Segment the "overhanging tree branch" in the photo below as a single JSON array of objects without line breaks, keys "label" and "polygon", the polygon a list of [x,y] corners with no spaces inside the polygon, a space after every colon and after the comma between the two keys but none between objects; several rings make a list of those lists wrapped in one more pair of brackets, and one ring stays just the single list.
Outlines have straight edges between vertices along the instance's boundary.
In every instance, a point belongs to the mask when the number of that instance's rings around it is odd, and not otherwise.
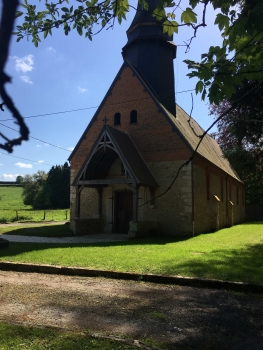
[{"label": "overhanging tree branch", "polygon": [[0,148],[4,149],[10,153],[12,152],[15,145],[20,145],[23,140],[28,140],[29,131],[27,127],[24,122],[23,118],[15,106],[12,100],[7,93],[5,89],[5,84],[11,81],[10,77],[4,73],[4,69],[8,56],[10,41],[13,29],[17,8],[19,4],[19,0],[2,0],[3,5],[2,10],[2,14],[0,26],[0,94],[3,100],[3,103],[1,103],[1,110],[3,110],[2,106],[5,105],[9,109],[16,121],[20,128],[20,137],[16,139],[11,140],[1,133],[0,135],[6,142],[2,144],[0,142]]}]

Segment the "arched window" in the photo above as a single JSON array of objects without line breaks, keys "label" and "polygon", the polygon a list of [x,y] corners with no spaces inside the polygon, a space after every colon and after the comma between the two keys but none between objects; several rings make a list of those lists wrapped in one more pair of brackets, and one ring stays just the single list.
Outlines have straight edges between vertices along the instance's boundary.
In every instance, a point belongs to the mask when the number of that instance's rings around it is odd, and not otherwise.
[{"label": "arched window", "polygon": [[114,118],[114,125],[120,125],[121,114],[119,113],[115,113]]},{"label": "arched window", "polygon": [[130,113],[130,123],[137,123],[137,111],[136,110],[132,110]]}]

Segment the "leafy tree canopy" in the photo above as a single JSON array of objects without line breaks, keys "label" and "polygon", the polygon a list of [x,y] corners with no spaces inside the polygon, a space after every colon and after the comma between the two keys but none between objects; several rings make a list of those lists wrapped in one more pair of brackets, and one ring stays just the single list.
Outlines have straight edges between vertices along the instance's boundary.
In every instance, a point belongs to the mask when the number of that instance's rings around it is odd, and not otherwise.
[{"label": "leafy tree canopy", "polygon": [[[176,3],[171,0],[160,0],[157,7],[153,12],[153,16],[160,20],[163,26],[163,31],[171,35],[178,32],[179,27],[186,26],[191,26],[193,30],[193,36],[186,45],[189,50],[192,40],[198,33],[198,28],[206,26],[206,10],[208,5],[212,5],[217,14],[215,19],[215,23],[222,35],[222,46],[211,46],[209,50],[201,56],[201,62],[185,60],[190,72],[187,76],[199,78],[196,87],[196,93],[200,93],[203,100],[207,95],[211,103],[218,103],[225,98],[230,98],[236,91],[236,86],[241,86],[244,79],[257,81],[263,83],[263,27],[262,23],[263,13],[263,1],[255,0],[180,0]],[[43,34],[44,38],[52,34],[53,29],[63,27],[64,32],[67,36],[70,31],[75,29],[78,33],[92,40],[92,36],[96,34],[104,28],[113,27],[116,19],[119,23],[126,19],[126,14],[132,7],[128,0],[107,0],[103,1],[93,0],[88,1],[80,0],[59,0],[55,3],[45,0],[45,10],[39,10],[35,4],[31,5],[29,0],[24,0],[22,6],[24,10],[18,12],[17,16],[24,16],[24,22],[16,27],[17,42],[26,37],[31,36],[33,42],[36,47],[41,40],[39,35]],[[197,6],[202,6],[202,15],[199,19],[195,11]],[[148,9],[148,0],[138,0],[144,8]]]},{"label": "leafy tree canopy", "polygon": [[62,166],[53,166],[47,174],[43,171],[39,171],[35,174],[31,175],[25,175],[22,182],[23,186],[23,190],[22,194],[23,200],[25,205],[31,205],[35,209],[56,209],[60,208],[61,209],[68,208],[70,204],[70,169],[67,162]]},{"label": "leafy tree canopy", "polygon": [[[242,99],[239,104],[222,118],[217,122],[218,132],[216,136],[218,142],[222,149],[225,156],[231,163],[246,186],[246,201],[249,203],[263,203],[263,96],[263,87],[261,86],[251,92],[250,95]],[[246,91],[250,91],[256,86],[257,82],[244,80],[242,86],[238,86],[235,94],[228,100],[223,100],[217,105],[214,104],[210,106],[210,112],[216,118],[221,115],[230,108],[234,101],[245,95]]]}]

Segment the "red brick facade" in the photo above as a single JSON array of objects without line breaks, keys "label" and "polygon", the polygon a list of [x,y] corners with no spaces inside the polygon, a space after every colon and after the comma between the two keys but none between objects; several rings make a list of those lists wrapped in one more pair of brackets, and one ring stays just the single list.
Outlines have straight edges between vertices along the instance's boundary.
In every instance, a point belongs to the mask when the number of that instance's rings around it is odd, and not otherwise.
[{"label": "red brick facade", "polygon": [[[124,64],[102,103],[76,147],[70,159],[71,163],[72,182],[77,175],[84,163],[99,135],[104,125],[103,118],[107,118],[107,124],[123,132],[127,132],[159,185],[154,191],[154,196],[157,197],[166,191],[173,180],[178,169],[183,162],[189,159],[193,152],[185,140],[160,107],[151,92],[129,66]],[[141,234],[153,232],[176,235],[191,235],[216,230],[244,220],[244,188],[241,182],[233,178],[209,161],[197,154],[191,164],[181,172],[178,178],[172,187],[167,193],[150,203],[150,189],[145,186],[139,187],[137,202],[138,219],[130,225]],[[103,202],[101,212],[95,213],[94,204],[98,200],[96,191],[85,189],[80,200],[81,210],[79,219],[88,220],[96,219],[97,230],[109,232],[114,210],[113,202],[115,190],[130,190],[124,185],[103,188],[104,193],[101,198]],[[76,201],[76,188],[72,187],[71,202],[71,227],[78,234],[74,221]],[[130,113],[133,109],[137,111],[137,123],[130,123]],[[115,113],[120,113],[120,125],[114,125],[114,117]],[[139,206],[147,201],[148,203],[141,207]]]}]

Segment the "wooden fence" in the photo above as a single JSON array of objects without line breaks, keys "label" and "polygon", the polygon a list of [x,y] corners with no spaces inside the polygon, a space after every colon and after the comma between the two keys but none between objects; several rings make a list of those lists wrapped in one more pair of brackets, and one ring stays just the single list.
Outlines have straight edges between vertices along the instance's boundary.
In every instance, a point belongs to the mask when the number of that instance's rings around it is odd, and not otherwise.
[{"label": "wooden fence", "polygon": [[4,223],[22,221],[20,222],[33,221],[39,222],[44,221],[60,221],[69,220],[69,209],[46,210],[33,210],[29,209],[13,210],[8,209],[6,210],[1,209],[0,212],[0,223]]}]

